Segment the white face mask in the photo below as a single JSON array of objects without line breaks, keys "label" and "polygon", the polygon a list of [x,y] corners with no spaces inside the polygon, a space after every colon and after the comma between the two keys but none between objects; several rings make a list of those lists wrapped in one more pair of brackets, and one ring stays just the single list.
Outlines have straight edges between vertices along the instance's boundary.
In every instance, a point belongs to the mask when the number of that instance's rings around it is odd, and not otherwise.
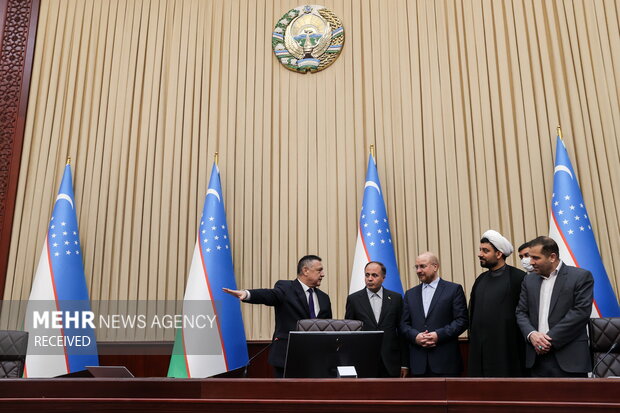
[{"label": "white face mask", "polygon": [[534,267],[530,264],[531,258],[529,257],[524,257],[521,261],[523,268],[528,272],[532,272],[534,271]]}]

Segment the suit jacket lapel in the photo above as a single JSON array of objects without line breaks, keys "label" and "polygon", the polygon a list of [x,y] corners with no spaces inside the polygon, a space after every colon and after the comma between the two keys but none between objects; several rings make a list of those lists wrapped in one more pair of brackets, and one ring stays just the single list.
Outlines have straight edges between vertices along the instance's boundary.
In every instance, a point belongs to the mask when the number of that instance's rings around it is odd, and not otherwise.
[{"label": "suit jacket lapel", "polygon": [[550,303],[549,312],[549,316],[553,311],[554,307],[559,299],[560,292],[562,291],[563,287],[567,280],[566,274],[566,265],[562,263],[562,266],[556,277]]},{"label": "suit jacket lapel", "polygon": [[[383,296],[382,303],[379,320],[377,324],[377,326],[381,325],[385,318],[387,313],[390,311],[391,301],[391,297],[390,295],[384,287],[383,292]],[[373,314],[373,319],[374,317],[374,312]]]},{"label": "suit jacket lapel", "polygon": [[[318,319],[319,318],[324,318],[319,315],[331,308],[330,307],[328,300],[328,296],[324,293],[318,289],[318,287],[313,288],[315,292],[314,297],[316,299],[315,303],[318,302],[320,308],[316,315]],[[309,310],[308,308],[308,312],[309,314]],[[304,295],[305,297],[305,292]]]},{"label": "suit jacket lapel", "polygon": [[425,318],[424,313],[424,309],[423,300],[422,296],[423,284],[419,284],[419,285],[415,287],[414,292],[415,292],[416,300],[418,304],[418,314],[422,314],[422,318]]},{"label": "suit jacket lapel", "polygon": [[537,329],[539,328],[539,316],[540,300],[540,296],[542,281],[542,279],[537,273],[533,281],[533,289],[532,293],[534,302],[534,305],[532,309],[530,309],[530,320],[533,326]]},{"label": "suit jacket lapel", "polygon": [[426,318],[428,318],[436,305],[436,304],[440,298],[445,286],[445,282],[441,279],[440,279],[437,285],[437,287],[430,304]]},{"label": "suit jacket lapel", "polygon": [[[294,287],[293,287],[296,295],[308,319],[310,318],[310,312],[307,297],[302,286],[300,280],[296,280],[292,283],[294,283]],[[316,298],[316,293],[314,298],[315,300]]]}]

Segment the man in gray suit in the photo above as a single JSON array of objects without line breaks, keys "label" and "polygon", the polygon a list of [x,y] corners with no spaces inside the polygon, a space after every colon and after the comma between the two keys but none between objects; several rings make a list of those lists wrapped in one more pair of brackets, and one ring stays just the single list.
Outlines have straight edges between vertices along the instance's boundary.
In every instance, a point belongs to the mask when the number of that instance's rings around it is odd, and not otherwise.
[{"label": "man in gray suit", "polygon": [[591,362],[586,327],[592,310],[594,281],[592,275],[589,271],[564,264],[559,258],[559,249],[557,244],[552,238],[541,236],[531,241],[529,255],[535,272],[526,274],[523,282],[519,303],[516,311],[517,321],[522,333],[529,344],[526,349],[526,367],[531,368],[532,377],[586,377],[591,368]]}]

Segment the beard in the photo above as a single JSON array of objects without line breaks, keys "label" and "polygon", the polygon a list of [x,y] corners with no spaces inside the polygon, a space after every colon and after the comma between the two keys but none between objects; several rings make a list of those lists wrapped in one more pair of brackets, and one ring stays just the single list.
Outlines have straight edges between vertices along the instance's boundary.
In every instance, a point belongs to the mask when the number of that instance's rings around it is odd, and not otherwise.
[{"label": "beard", "polygon": [[493,268],[496,264],[497,266],[497,261],[495,262],[488,261],[484,260],[481,260],[480,263],[481,267],[489,269]]}]

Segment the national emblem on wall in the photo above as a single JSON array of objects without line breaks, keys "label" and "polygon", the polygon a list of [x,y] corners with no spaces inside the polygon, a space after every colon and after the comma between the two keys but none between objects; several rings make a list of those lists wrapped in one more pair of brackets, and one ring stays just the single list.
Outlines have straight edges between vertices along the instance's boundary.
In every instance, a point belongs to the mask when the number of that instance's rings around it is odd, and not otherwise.
[{"label": "national emblem on wall", "polygon": [[280,18],[274,29],[272,37],[272,46],[276,57],[286,68],[300,73],[317,72],[326,68],[336,60],[342,49],[344,42],[344,29],[340,20],[332,11],[322,6],[312,5],[297,7],[289,11]]}]

